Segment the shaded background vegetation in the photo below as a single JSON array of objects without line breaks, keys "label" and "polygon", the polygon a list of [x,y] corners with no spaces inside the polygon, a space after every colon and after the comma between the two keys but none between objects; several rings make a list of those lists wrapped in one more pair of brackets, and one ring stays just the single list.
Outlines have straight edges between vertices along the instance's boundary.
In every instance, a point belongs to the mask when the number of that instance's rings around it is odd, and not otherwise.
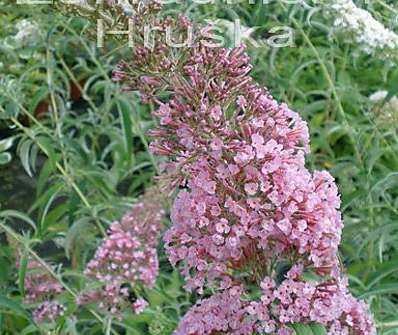
[{"label": "shaded background vegetation", "polygon": [[[17,246],[26,256],[33,251],[50,264],[63,264],[56,268],[59,277],[77,293],[83,288],[86,280],[81,273],[110,223],[121,216],[152,181],[158,170],[158,163],[148,151],[147,131],[155,122],[150,115],[150,108],[141,104],[137,94],[123,92],[119,86],[111,81],[111,72],[118,59],[129,52],[128,47],[117,51],[109,40],[103,49],[97,49],[85,20],[62,15],[49,6],[18,6],[14,3],[2,1],[0,8],[0,240],[0,334],[32,334],[51,330],[55,334],[101,334],[113,332],[129,334],[170,334],[187,308],[195,298],[182,291],[182,280],[168,263],[160,246],[161,274],[154,289],[144,291],[152,308],[138,316],[126,312],[122,321],[93,318],[89,310],[75,306],[72,295],[65,293],[62,299],[69,309],[62,320],[39,330],[29,317],[29,306],[23,304],[23,284],[25,272],[15,268],[15,250]],[[267,87],[275,97],[300,113],[309,124],[312,150],[307,161],[311,169],[328,169],[336,179],[341,193],[345,224],[341,254],[355,295],[368,301],[377,321],[379,334],[398,334],[398,158],[397,115],[383,115],[377,112],[367,97],[375,91],[388,90],[392,95],[398,92],[398,71],[395,59],[387,59],[382,55],[370,56],[362,53],[343,37],[332,33],[332,19],[322,10],[308,10],[299,5],[288,5],[277,1],[270,4],[250,3],[199,5],[190,2],[170,7],[170,11],[184,11],[195,20],[202,22],[207,19],[241,20],[242,25],[256,28],[253,39],[267,39],[273,26],[290,26],[294,31],[294,47],[272,48],[266,45],[256,48],[249,45],[256,80]],[[16,23],[26,18],[38,26],[39,32],[32,42],[17,43],[13,37],[17,32]],[[388,26],[398,12],[378,1],[367,8]]]}]

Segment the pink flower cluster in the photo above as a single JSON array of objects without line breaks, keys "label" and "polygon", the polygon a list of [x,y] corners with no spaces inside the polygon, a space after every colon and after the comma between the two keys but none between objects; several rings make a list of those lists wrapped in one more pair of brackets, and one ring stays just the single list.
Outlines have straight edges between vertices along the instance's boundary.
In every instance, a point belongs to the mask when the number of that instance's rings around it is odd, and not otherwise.
[{"label": "pink flower cluster", "polygon": [[260,301],[251,302],[247,309],[249,314],[259,321],[255,328],[260,332],[272,333],[282,325],[298,323],[306,323],[315,322],[327,326],[330,335],[355,334],[376,334],[372,320],[365,304],[356,300],[347,290],[347,279],[333,278],[324,281],[310,280],[305,281],[301,276],[303,272],[303,265],[296,265],[288,272],[284,281],[278,287],[270,276],[265,278],[260,285],[262,292]]},{"label": "pink flower cluster", "polygon": [[62,292],[63,288],[59,282],[49,274],[42,264],[34,260],[28,260],[27,273],[25,279],[25,289],[26,293],[25,300],[26,303],[30,304],[48,299]]},{"label": "pink flower cluster", "polygon": [[[24,302],[28,304],[34,304],[41,303],[33,312],[33,317],[36,322],[40,323],[47,322],[51,322],[64,313],[65,307],[54,299],[58,295],[63,292],[63,288],[59,281],[49,274],[47,270],[42,264],[34,260],[28,260],[27,271],[24,284],[26,293]],[[21,267],[19,258],[17,262],[17,267]]]},{"label": "pink flower cluster", "polygon": [[246,308],[247,303],[241,300],[242,289],[239,287],[233,287],[223,292],[216,294],[207,299],[198,301],[194,307],[190,309],[188,313],[184,317],[174,335],[201,334],[206,334],[206,335],[222,333],[222,334],[241,335],[252,335],[255,323],[254,320],[246,318],[247,313]]},{"label": "pink flower cluster", "polygon": [[[152,149],[154,153],[168,157],[167,169],[175,185],[186,188],[179,193],[172,210],[172,225],[165,235],[166,248],[171,264],[181,266],[188,290],[197,289],[201,295],[206,287],[225,291],[195,306],[182,321],[180,334],[248,334],[257,330],[286,334],[290,333],[288,326],[295,322],[321,322],[332,334],[375,334],[374,326],[363,305],[346,293],[344,284],[328,284],[341,282],[337,253],[343,226],[339,210],[340,200],[334,180],[326,171],[310,173],[305,166],[304,154],[309,151],[308,130],[305,122],[285,105],[277,103],[267,91],[250,82],[248,57],[241,48],[233,50],[211,49],[198,46],[185,66],[184,80],[180,79],[174,83],[174,93],[169,102],[161,104],[155,115],[160,119],[160,126],[151,133],[154,138]],[[260,284],[265,277],[275,275],[275,265],[282,260],[292,265],[299,263],[323,278],[319,283],[293,282],[287,278],[269,297],[265,291],[257,320],[251,330],[247,330],[251,309],[245,309],[248,315],[234,319],[225,308],[214,310],[214,301],[222,307],[232,287],[241,286],[244,291],[254,283]],[[297,293],[304,289],[304,296]]]},{"label": "pink flower cluster", "polygon": [[105,282],[123,282],[127,281],[132,283],[141,282],[147,286],[153,285],[158,273],[158,262],[156,249],[142,238],[147,228],[151,229],[151,227],[141,226],[127,226],[131,214],[129,212],[128,217],[125,216],[120,223],[116,222],[111,225],[109,235],[97,251],[93,260],[88,263],[85,274]]},{"label": "pink flower cluster", "polygon": [[187,79],[182,86],[175,85],[176,94],[169,103],[161,105],[155,115],[159,117],[161,126],[151,133],[156,138],[152,146],[153,152],[171,158],[168,169],[174,175],[175,183],[186,186],[187,190],[180,192],[172,211],[173,225],[166,235],[166,247],[172,264],[182,263],[188,288],[202,288],[206,280],[221,280],[224,289],[232,285],[231,270],[252,265],[252,256],[256,255],[267,262],[271,255],[287,254],[300,256],[322,273],[336,272],[337,264],[336,252],[340,241],[342,225],[340,214],[338,210],[340,202],[333,179],[326,171],[312,174],[305,168],[304,153],[308,151],[308,130],[305,123],[285,105],[279,105],[268,92],[250,83],[248,59],[242,49],[230,51],[200,48],[185,68]]},{"label": "pink flower cluster", "polygon": [[78,304],[84,304],[99,301],[99,307],[113,314],[119,313],[126,306],[131,306],[136,313],[141,312],[146,305],[140,297],[131,305],[131,295],[128,285],[132,287],[139,285],[150,287],[155,283],[158,273],[157,241],[161,228],[161,220],[164,213],[159,196],[153,191],[148,191],[119,222],[114,222],[109,229],[109,234],[97,250],[93,259],[88,263],[85,274],[103,284],[100,289],[92,289],[78,297]]},{"label": "pink flower cluster", "polygon": [[[343,226],[340,210],[340,199],[333,177],[326,171],[310,172],[305,165],[305,156],[309,151],[309,137],[306,122],[284,104],[278,103],[267,90],[255,84],[249,74],[251,66],[243,47],[230,50],[210,47],[196,41],[191,48],[183,49],[177,57],[166,58],[170,53],[157,53],[138,45],[132,61],[120,63],[113,78],[123,83],[126,89],[138,89],[143,95],[145,100],[152,100],[160,106],[153,114],[160,119],[159,126],[151,132],[153,154],[166,157],[164,165],[171,187],[180,189],[172,209],[172,225],[165,235],[165,247],[171,263],[181,269],[186,281],[186,289],[204,295],[211,291],[217,292],[212,296],[199,301],[187,312],[175,334],[250,334],[264,331],[271,334],[286,335],[292,333],[291,324],[297,322],[317,322],[326,327],[329,334],[374,335],[375,328],[364,303],[359,302],[348,293],[346,281],[342,278],[337,254]],[[287,275],[278,272],[277,265],[284,262],[292,269]],[[177,21],[169,21],[180,27],[191,24],[181,16]],[[164,90],[168,93],[168,101],[159,101],[157,92]],[[307,281],[302,274],[309,271],[317,276],[317,280]],[[253,286],[262,291],[261,298],[254,298]],[[274,280],[279,277],[280,281],[275,285]]]},{"label": "pink flower cluster", "polygon": [[37,324],[38,323],[51,322],[55,320],[58,316],[62,316],[63,315],[65,311],[65,307],[63,305],[56,301],[44,301],[39,307],[34,310],[33,314],[33,318]]}]

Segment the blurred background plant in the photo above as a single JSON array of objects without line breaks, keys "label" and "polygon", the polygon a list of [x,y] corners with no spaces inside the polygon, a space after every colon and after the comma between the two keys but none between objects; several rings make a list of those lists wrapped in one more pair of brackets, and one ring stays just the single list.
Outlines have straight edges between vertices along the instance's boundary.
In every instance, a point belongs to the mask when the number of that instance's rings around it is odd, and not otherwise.
[{"label": "blurred background plant", "polygon": [[[77,307],[74,296],[91,283],[82,273],[111,222],[120,218],[152,182],[159,166],[148,151],[147,131],[154,124],[148,107],[142,106],[136,94],[126,93],[110,79],[113,65],[130,50],[109,39],[104,48],[98,49],[90,33],[94,27],[83,18],[64,16],[49,6],[22,6],[2,1],[0,8],[0,193],[0,227],[2,243],[0,247],[0,334],[31,334],[50,331],[55,334],[171,334],[183,314],[194,299],[182,290],[182,280],[168,263],[160,245],[160,275],[153,289],[144,289],[143,295],[150,305],[140,316],[127,311],[120,320],[98,310],[95,306]],[[388,56],[380,49],[370,55],[353,35],[336,24],[336,14],[330,7],[333,2],[275,1],[265,3],[219,2],[209,4],[186,2],[168,7],[167,13],[184,11],[196,21],[217,20],[231,42],[231,23],[238,19],[248,39],[254,77],[278,99],[287,103],[310,124],[312,154],[307,158],[311,169],[327,168],[337,180],[342,197],[345,226],[341,256],[348,272],[354,294],[368,301],[376,318],[379,334],[398,334],[398,150],[396,97],[398,90],[397,54],[389,49]],[[44,325],[37,325],[31,317],[31,306],[24,303],[25,279],[29,272],[27,260],[31,258],[40,263],[59,266],[47,268],[65,289],[60,298],[66,309],[62,316]],[[394,1],[357,1],[356,5],[393,32],[396,28],[398,9]],[[290,27],[294,33],[294,47],[273,48],[265,41],[275,36],[274,27]],[[18,252],[22,255],[17,271]]]}]

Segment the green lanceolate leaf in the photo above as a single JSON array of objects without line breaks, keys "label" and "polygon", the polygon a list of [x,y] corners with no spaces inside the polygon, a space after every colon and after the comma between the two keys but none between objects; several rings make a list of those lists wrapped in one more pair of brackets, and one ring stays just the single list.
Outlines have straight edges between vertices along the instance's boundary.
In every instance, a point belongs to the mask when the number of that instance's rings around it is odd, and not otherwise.
[{"label": "green lanceolate leaf", "polygon": [[313,335],[313,333],[311,327],[308,325],[307,325],[300,323],[295,323],[297,324],[293,324],[292,327],[295,331],[296,335]]},{"label": "green lanceolate leaf", "polygon": [[375,286],[377,284],[382,281],[382,279],[387,277],[391,274],[394,273],[398,273],[398,262],[397,258],[392,260],[378,266],[375,271],[372,275],[368,286],[371,287]]},{"label": "green lanceolate leaf", "polygon": [[323,325],[319,324],[313,324],[310,326],[313,334],[316,335],[327,335],[327,331],[325,327]]},{"label": "green lanceolate leaf", "polygon": [[2,152],[6,151],[11,148],[14,139],[11,137],[9,138],[5,138],[7,139],[0,140],[0,152]]},{"label": "green lanceolate leaf", "polygon": [[31,162],[30,155],[31,157],[32,142],[29,140],[22,143],[19,148],[19,154],[21,161],[22,164],[27,174],[31,177],[33,176],[33,175],[30,162]]},{"label": "green lanceolate leaf", "polygon": [[23,316],[27,319],[34,323],[33,319],[32,319],[27,311],[18,303],[12,300],[5,296],[0,294],[0,309],[4,309],[9,310],[19,315]]},{"label": "green lanceolate leaf", "polygon": [[132,129],[131,114],[130,116],[131,111],[131,107],[126,100],[122,99],[118,102],[118,108],[120,113],[122,125],[122,128],[124,136],[124,144],[126,152],[127,160],[131,165],[132,153],[133,155],[132,148],[132,137],[133,139]]},{"label": "green lanceolate leaf", "polygon": [[6,218],[10,218],[10,217],[18,219],[23,221],[30,225],[35,231],[36,229],[36,225],[34,221],[25,214],[21,212],[14,210],[5,210],[0,212],[0,217]]},{"label": "green lanceolate leaf", "polygon": [[28,254],[25,252],[22,256],[20,260],[19,266],[18,281],[19,288],[20,292],[23,297],[25,296],[25,280],[27,268],[28,260]]}]

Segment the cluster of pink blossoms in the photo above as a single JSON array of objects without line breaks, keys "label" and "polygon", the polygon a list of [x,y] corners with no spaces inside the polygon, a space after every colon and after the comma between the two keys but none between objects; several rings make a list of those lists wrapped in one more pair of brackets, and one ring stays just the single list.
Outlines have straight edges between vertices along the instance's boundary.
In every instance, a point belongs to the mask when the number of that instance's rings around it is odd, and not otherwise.
[{"label": "cluster of pink blossoms", "polygon": [[39,307],[34,310],[33,314],[33,318],[37,323],[50,322],[54,321],[58,316],[62,316],[64,314],[65,310],[65,306],[56,301],[44,301]]},{"label": "cluster of pink blossoms", "polygon": [[85,271],[86,275],[102,283],[101,288],[92,289],[79,296],[77,300],[78,304],[85,304],[93,302],[99,302],[99,307],[113,314],[117,314],[128,306],[136,313],[140,313],[146,306],[146,302],[141,298],[134,298],[129,288],[139,285],[147,287],[153,286],[158,275],[158,260],[156,248],[161,227],[161,220],[164,213],[159,196],[153,190],[146,193],[119,222],[115,222],[111,225],[108,235],[97,250],[93,259],[88,263]]},{"label": "cluster of pink blossoms", "polygon": [[[187,282],[187,290],[197,289],[201,295],[206,287],[223,291],[193,307],[184,318],[177,334],[248,334],[264,331],[281,335],[291,333],[290,324],[316,322],[326,326],[330,334],[375,334],[375,328],[364,304],[359,302],[346,292],[346,283],[341,277],[337,254],[343,226],[339,209],[340,201],[334,179],[326,171],[310,173],[305,166],[304,155],[309,151],[308,130],[305,122],[285,105],[278,104],[267,91],[254,84],[249,76],[248,57],[241,48],[233,50],[213,49],[197,46],[185,66],[184,80],[175,83],[174,95],[154,113],[160,120],[160,126],[151,133],[155,140],[152,145],[153,153],[169,157],[167,168],[175,184],[186,187],[178,195],[172,210],[172,226],[165,234],[166,249],[172,264],[180,266]],[[318,275],[321,281],[305,281],[297,273],[295,278],[285,277],[281,284],[264,289],[276,274],[275,265],[282,261],[288,262],[293,269],[298,265]],[[227,307],[232,288],[239,286],[242,290],[241,301],[237,301],[230,314],[242,316],[236,319],[230,316]],[[254,284],[262,285],[264,292],[259,302],[251,301],[246,289]],[[206,312],[212,321],[203,323]],[[216,301],[223,312],[213,308]]]},{"label": "cluster of pink blossoms", "polygon": [[[340,199],[333,177],[326,171],[310,172],[305,165],[305,156],[309,151],[309,137],[306,122],[284,104],[279,104],[267,90],[255,84],[250,76],[249,58],[243,48],[228,49],[211,47],[197,40],[191,47],[181,50],[178,57],[166,56],[137,45],[132,61],[119,63],[113,78],[124,84],[125,89],[140,90],[145,101],[152,100],[160,106],[153,114],[159,118],[160,125],[150,133],[154,140],[151,147],[153,153],[168,158],[164,164],[170,185],[180,189],[172,209],[172,225],[165,235],[165,246],[171,263],[181,269],[186,281],[186,289],[204,295],[211,291],[217,292],[207,299],[201,300],[187,312],[176,332],[177,335],[253,334],[266,332],[270,334],[287,335],[293,332],[291,326],[295,323],[318,323],[326,327],[329,334],[376,335],[375,327],[366,305],[348,293],[346,280],[342,277],[337,253],[343,226],[340,210]],[[175,23],[178,29],[191,24],[181,16]],[[278,272],[278,266],[281,262],[287,264],[290,270],[287,274]],[[260,298],[254,298],[253,287],[263,291]],[[159,100],[159,92],[168,92],[167,101]],[[304,273],[312,273],[317,279],[307,281]]]},{"label": "cluster of pink blossoms", "polygon": [[310,323],[315,322],[327,326],[329,335],[370,334],[375,334],[374,325],[369,315],[365,313],[366,307],[364,303],[358,301],[347,292],[347,280],[337,280],[331,279],[323,282],[311,281],[303,281],[300,277],[303,273],[303,265],[295,266],[287,273],[286,278],[280,285],[276,285],[274,280],[270,277],[265,277],[260,284],[262,294],[258,301],[252,301],[243,298],[244,292],[242,286],[235,286],[214,295],[207,299],[198,301],[196,305],[186,314],[175,333],[176,335],[197,334],[205,334],[209,335],[218,334],[250,335],[254,333],[264,334],[293,335],[293,330],[286,325],[302,322]]},{"label": "cluster of pink blossoms", "polygon": [[[188,79],[182,87],[176,86],[176,93],[169,103],[163,104],[155,114],[159,117],[161,126],[151,133],[155,138],[152,148],[156,154],[166,155],[172,159],[168,167],[180,184],[185,185],[187,190],[180,192],[173,208],[172,217],[173,225],[166,235],[166,246],[173,264],[182,261],[188,286],[201,288],[206,280],[221,279],[225,288],[233,283],[228,266],[235,268],[237,263],[246,266],[253,253],[263,255],[266,263],[270,253],[298,255],[322,273],[330,273],[337,268],[337,252],[342,227],[337,190],[332,177],[326,172],[317,172],[312,175],[304,166],[304,155],[308,150],[308,130],[305,123],[285,105],[279,105],[266,91],[251,83],[247,73],[250,68],[246,63],[248,58],[241,49],[231,51],[200,48],[190,64],[185,67]],[[228,117],[228,110],[233,114]]]},{"label": "cluster of pink blossoms", "polygon": [[[33,318],[38,323],[50,322],[54,320],[59,316],[64,315],[65,307],[57,301],[55,299],[56,296],[63,292],[63,288],[59,281],[49,274],[42,264],[34,260],[28,260],[27,271],[24,284],[26,293],[24,302],[28,304],[40,304],[33,312]],[[17,267],[21,266],[19,258],[17,261]]]},{"label": "cluster of pink blossoms", "polygon": [[195,306],[188,311],[175,333],[175,335],[198,334],[215,334],[219,333],[235,335],[252,334],[255,325],[254,321],[247,318],[246,303],[241,300],[242,291],[241,287],[233,287],[223,292],[216,294],[207,299],[198,301]]},{"label": "cluster of pink blossoms", "polygon": [[260,286],[262,290],[260,301],[251,302],[247,309],[250,315],[256,318],[259,322],[256,326],[256,330],[268,333],[274,332],[279,324],[292,324],[300,322],[315,322],[327,326],[330,335],[359,334],[375,334],[373,322],[369,315],[365,304],[356,300],[347,290],[347,279],[332,278],[322,281],[313,280],[305,282],[302,277],[304,268],[301,264],[293,266],[287,274],[285,279],[278,287],[272,277],[265,277]]}]

